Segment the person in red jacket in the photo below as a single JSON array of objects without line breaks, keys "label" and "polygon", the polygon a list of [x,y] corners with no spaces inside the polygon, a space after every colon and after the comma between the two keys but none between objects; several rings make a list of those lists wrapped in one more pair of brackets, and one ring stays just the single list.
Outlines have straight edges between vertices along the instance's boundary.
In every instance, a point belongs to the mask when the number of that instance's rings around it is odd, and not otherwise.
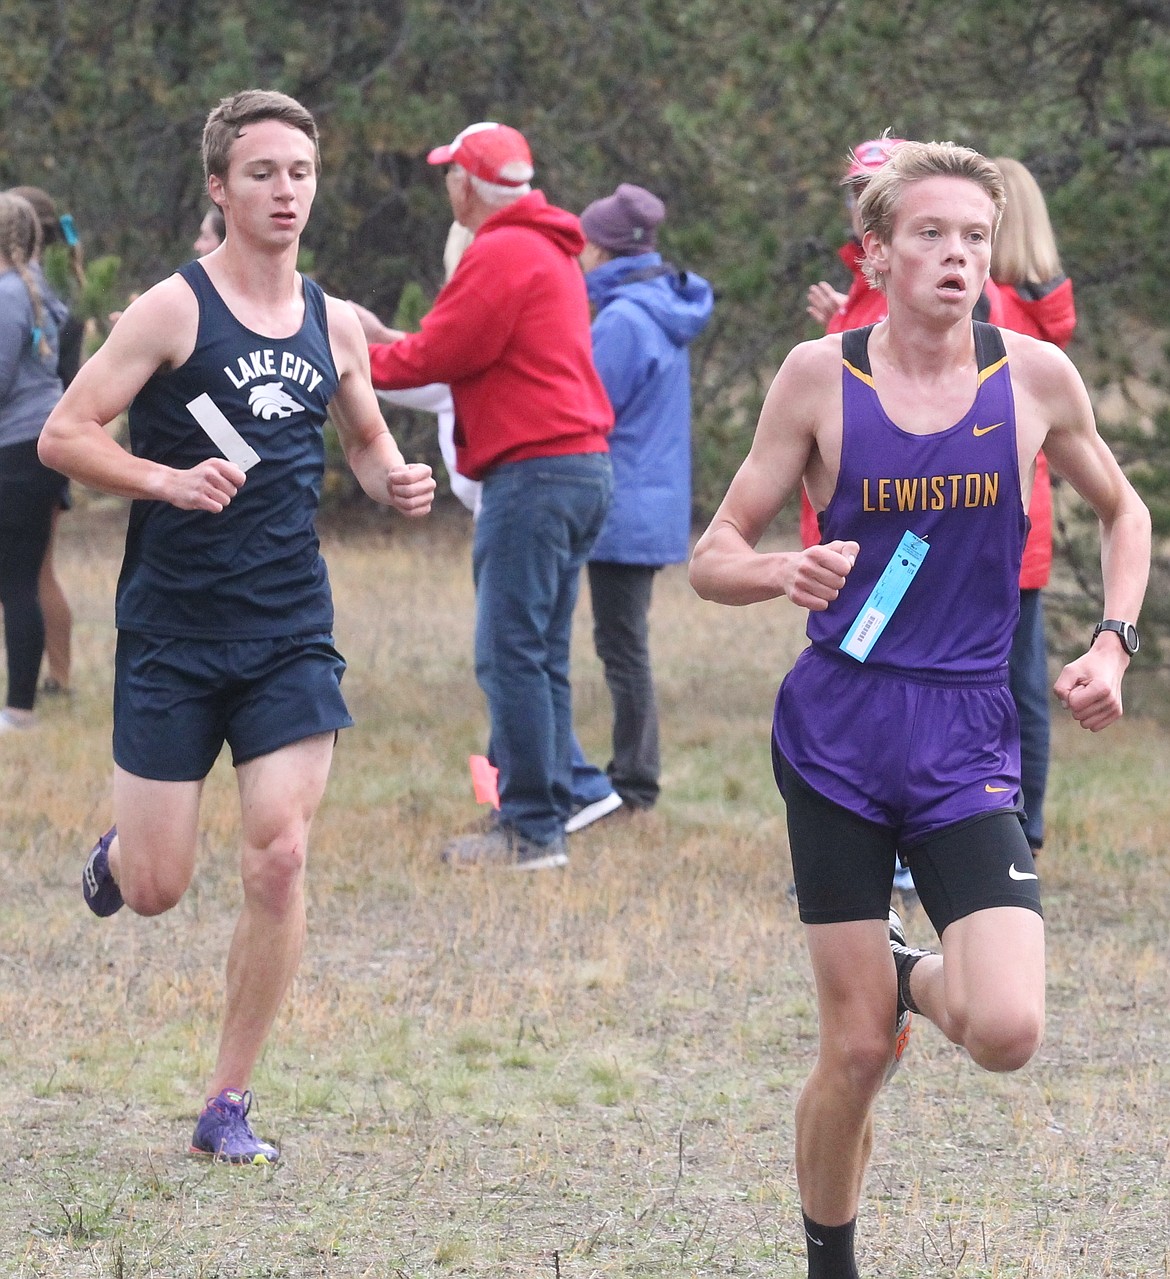
[{"label": "person in red jacket", "polygon": [[861,229],[857,204],[869,180],[885,163],[894,148],[905,140],[884,136],[858,144],[850,154],[848,165],[840,184],[845,188],[845,200],[850,219],[851,237],[838,251],[839,258],[850,275],[849,293],[842,294],[825,281],[809,286],[807,313],[824,327],[828,335],[876,323],[887,315],[885,295],[871,286],[862,269],[865,255],[861,245]]},{"label": "person in red jacket", "polygon": [[475,649],[477,677],[487,701],[491,731],[489,754],[498,769],[499,815],[492,830],[455,838],[443,848],[443,859],[455,867],[506,866],[530,870],[566,864],[564,825],[571,811],[570,633],[580,571],[606,516],[613,487],[607,437],[614,421],[611,406],[593,363],[588,298],[577,258],[586,245],[578,219],[530,187],[535,172],[526,138],[506,125],[485,121],[465,128],[450,144],[430,151],[428,163],[447,166],[446,186],[454,217],[475,236],[417,334],[402,334],[359,312],[368,338],[374,387],[390,391],[446,381],[454,399],[457,471],[484,484],[472,551],[477,613]]},{"label": "person in red jacket", "polygon": [[[1064,273],[1043,194],[1025,165],[1010,157],[997,157],[994,162],[1003,174],[1007,201],[992,253],[991,275],[997,286],[997,307],[993,309],[993,323],[1066,348],[1075,330],[1076,316],[1072,282]],[[1038,455],[1029,512],[1031,528],[1024,550],[1020,581],[1020,616],[1010,657],[1010,684],[1020,720],[1024,831],[1033,850],[1041,849],[1044,839],[1043,811],[1049,760],[1050,718],[1048,669],[1041,591],[1048,582],[1052,558],[1052,499],[1048,463],[1042,452]]]}]

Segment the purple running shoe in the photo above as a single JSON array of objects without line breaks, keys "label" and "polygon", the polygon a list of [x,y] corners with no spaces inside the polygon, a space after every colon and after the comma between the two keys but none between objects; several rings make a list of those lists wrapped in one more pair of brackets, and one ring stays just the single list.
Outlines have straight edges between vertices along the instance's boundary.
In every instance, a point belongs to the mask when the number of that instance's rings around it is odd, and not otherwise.
[{"label": "purple running shoe", "polygon": [[224,1089],[218,1096],[209,1099],[197,1122],[190,1146],[190,1154],[210,1157],[213,1161],[241,1165],[273,1165],[280,1159],[280,1152],[275,1146],[259,1140],[254,1134],[247,1120],[253,1099],[251,1091],[240,1092],[233,1089]]},{"label": "purple running shoe", "polygon": [[118,833],[115,825],[97,841],[89,855],[82,874],[82,886],[84,899],[90,910],[99,917],[108,917],[122,908],[124,901],[118,886],[110,872],[108,857],[110,845]]}]

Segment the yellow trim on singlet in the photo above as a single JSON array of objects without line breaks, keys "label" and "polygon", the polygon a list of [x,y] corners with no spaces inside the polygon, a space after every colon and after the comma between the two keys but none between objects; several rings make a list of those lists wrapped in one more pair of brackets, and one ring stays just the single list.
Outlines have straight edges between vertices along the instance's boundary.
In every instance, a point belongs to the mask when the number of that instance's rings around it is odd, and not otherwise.
[{"label": "yellow trim on singlet", "polygon": [[998,371],[999,369],[1007,364],[1007,356],[1005,355],[986,368],[979,371],[978,378],[978,385],[982,385],[984,381]]},{"label": "yellow trim on singlet", "polygon": [[857,378],[870,387],[876,390],[875,384],[872,375],[865,373],[847,360],[843,359],[844,367]]},{"label": "yellow trim on singlet", "polygon": [[[992,364],[978,371],[977,385],[981,386],[990,377],[1007,364],[1008,360],[1006,354]],[[843,366],[859,380],[876,391],[876,386],[872,375],[861,370],[847,359],[843,358]]]}]

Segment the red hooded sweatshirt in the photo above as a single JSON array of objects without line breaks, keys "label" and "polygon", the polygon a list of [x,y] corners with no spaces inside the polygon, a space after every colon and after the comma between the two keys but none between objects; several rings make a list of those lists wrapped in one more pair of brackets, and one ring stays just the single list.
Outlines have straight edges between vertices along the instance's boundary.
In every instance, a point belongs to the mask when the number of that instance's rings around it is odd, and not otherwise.
[{"label": "red hooded sweatshirt", "polygon": [[482,225],[418,332],[391,344],[372,344],[369,349],[374,387],[399,390],[435,382],[450,383],[456,412],[455,442],[457,470],[476,480],[499,464],[536,457],[605,452],[614,414],[593,363],[589,308],[583,275],[576,259],[586,244],[577,217],[548,203],[542,192],[534,191],[492,214]]},{"label": "red hooded sweatshirt", "polygon": [[[1072,283],[1067,277],[1058,277],[1046,284],[1013,286],[1005,283],[998,284],[998,310],[993,306],[992,323],[1052,343],[1064,350],[1077,326]],[[1050,472],[1042,451],[1037,457],[1029,515],[1031,527],[1024,549],[1020,581],[1021,589],[1039,589],[1048,584],[1052,559],[1052,504]]]}]

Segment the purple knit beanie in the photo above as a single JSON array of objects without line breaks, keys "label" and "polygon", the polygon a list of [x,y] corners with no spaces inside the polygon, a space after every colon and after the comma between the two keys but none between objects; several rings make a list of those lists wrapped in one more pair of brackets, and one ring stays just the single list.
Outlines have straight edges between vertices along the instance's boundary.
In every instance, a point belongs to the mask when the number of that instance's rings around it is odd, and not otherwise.
[{"label": "purple knit beanie", "polygon": [[627,256],[653,251],[656,246],[656,229],[666,216],[666,208],[662,201],[648,190],[633,184],[621,183],[613,194],[590,204],[580,216],[582,230],[589,241],[616,256]]}]

